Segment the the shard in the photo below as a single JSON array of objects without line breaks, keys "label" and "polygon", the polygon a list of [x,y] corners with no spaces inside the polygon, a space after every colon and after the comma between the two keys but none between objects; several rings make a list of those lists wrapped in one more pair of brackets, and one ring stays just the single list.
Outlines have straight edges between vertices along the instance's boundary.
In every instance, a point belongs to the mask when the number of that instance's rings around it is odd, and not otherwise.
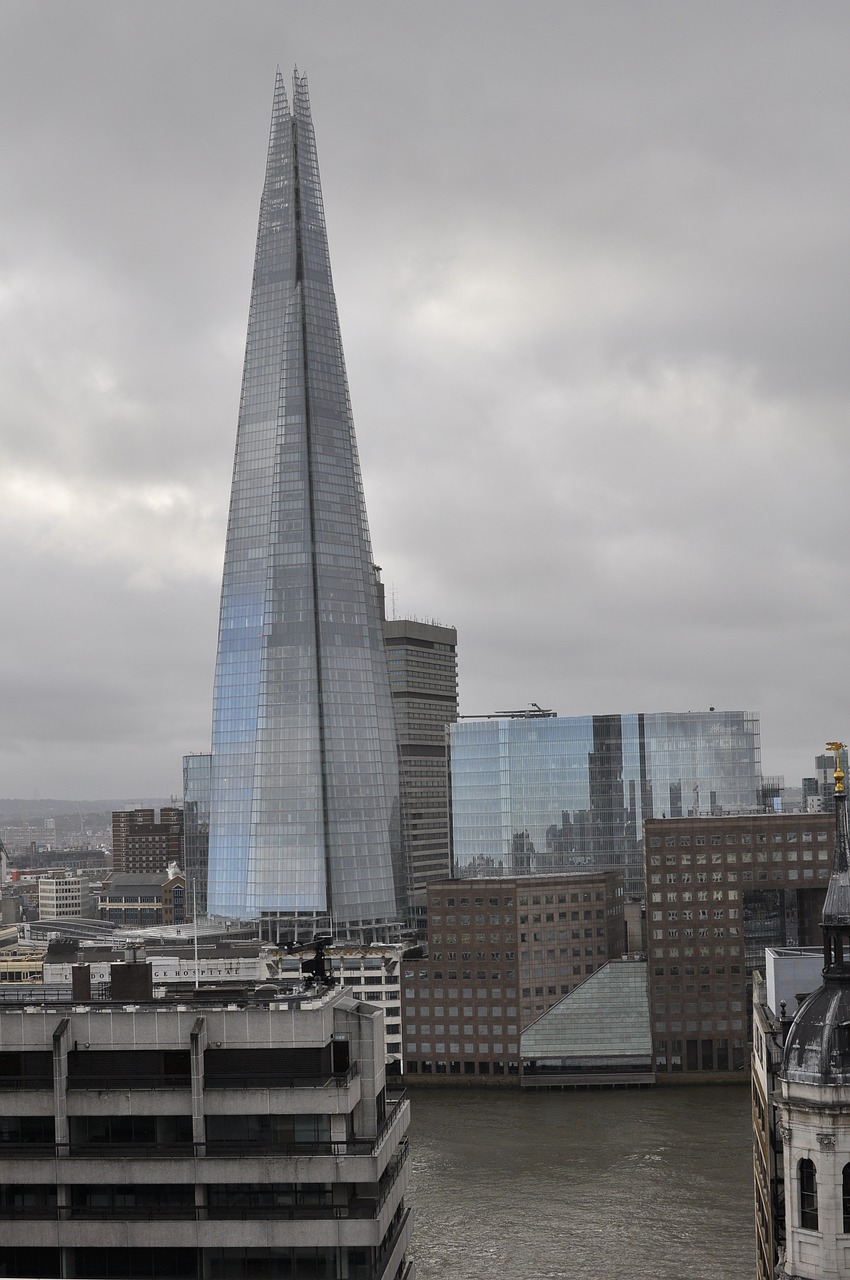
[{"label": "the shard", "polygon": [[340,937],[380,941],[392,936],[404,903],[397,849],[398,772],[376,567],[373,563],[330,264],[306,78],[295,72],[291,107],[278,71],[256,250],[224,566],[213,712],[208,910],[215,917],[267,920],[269,936],[304,937],[315,929],[330,928]]}]

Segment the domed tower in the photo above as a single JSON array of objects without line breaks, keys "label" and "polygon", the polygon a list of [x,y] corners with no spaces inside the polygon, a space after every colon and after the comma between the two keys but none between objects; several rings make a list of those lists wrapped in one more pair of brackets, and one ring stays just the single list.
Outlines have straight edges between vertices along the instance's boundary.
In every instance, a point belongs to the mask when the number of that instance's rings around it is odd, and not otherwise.
[{"label": "domed tower", "polygon": [[[850,1275],[850,861],[850,842],[844,776],[839,763],[835,773],[835,816],[836,830],[834,862],[822,916],[824,955],[823,984],[803,1002],[786,1037],[780,1079],[779,1119],[784,1147],[786,1246],[777,1271],[778,1280],[842,1280]],[[838,762],[842,743],[828,743]]]}]

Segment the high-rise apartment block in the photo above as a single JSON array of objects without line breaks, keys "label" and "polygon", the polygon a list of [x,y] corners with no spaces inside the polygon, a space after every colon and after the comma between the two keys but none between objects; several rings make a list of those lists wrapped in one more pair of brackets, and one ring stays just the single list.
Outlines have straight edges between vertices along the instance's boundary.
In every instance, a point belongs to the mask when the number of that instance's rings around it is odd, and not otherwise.
[{"label": "high-rise apartment block", "polygon": [[208,913],[241,920],[263,918],[272,937],[311,936],[317,927],[361,941],[388,940],[396,930],[404,904],[403,873],[398,834],[398,766],[376,568],[373,563],[331,272],[306,78],[295,73],[292,107],[278,72],[256,251],[224,566],[213,712]]},{"label": "high-rise apartment block", "polygon": [[450,876],[450,855],[447,744],[446,726],[457,721],[458,702],[456,645],[457,634],[454,628],[411,620],[385,620],[384,630],[398,746],[401,795],[401,842],[410,893],[419,894],[430,881]]},{"label": "high-rise apartment block", "polygon": [[449,730],[454,874],[461,877],[543,873],[624,867],[626,896],[643,897],[644,879],[642,830],[645,819],[758,812],[762,807],[759,720],[749,712],[713,712],[562,717],[544,713],[461,721]]},{"label": "high-rise apartment block", "polygon": [[[247,1280],[259,1277],[344,1277],[348,1280],[413,1280],[413,1262],[405,1258],[412,1218],[404,1198],[410,1167],[406,1137],[410,1108],[403,1095],[387,1088],[382,1011],[338,992],[261,989],[257,996],[201,990],[172,999],[97,1000],[85,993],[44,1004],[30,993],[0,1006],[0,1094],[4,1103],[0,1131],[0,1275],[20,1277],[149,1277],[153,1280]],[[111,992],[133,989],[132,971],[147,965],[112,965]]]},{"label": "high-rise apartment block", "polygon": [[771,814],[752,816],[655,820],[646,822],[647,892],[646,902],[650,999],[655,1066],[657,1074],[743,1071],[749,1062],[749,983],[753,970],[763,968],[765,947],[808,946],[818,942],[820,914],[830,874],[835,828],[830,814]]},{"label": "high-rise apartment block", "polygon": [[170,863],[183,864],[183,811],[178,807],[162,807],[157,821],[156,810],[147,808],[113,812],[112,819],[113,849],[113,870],[122,873],[145,874],[165,871]]}]

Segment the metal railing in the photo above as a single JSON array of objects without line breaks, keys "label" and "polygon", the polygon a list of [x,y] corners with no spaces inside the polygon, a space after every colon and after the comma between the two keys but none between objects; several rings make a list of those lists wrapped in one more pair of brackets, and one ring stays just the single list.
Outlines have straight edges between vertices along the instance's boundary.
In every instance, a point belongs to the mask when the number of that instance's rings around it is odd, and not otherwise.
[{"label": "metal railing", "polygon": [[386,1096],[387,1110],[385,1118],[378,1130],[373,1145],[373,1153],[376,1153],[390,1129],[396,1120],[401,1109],[407,1100],[407,1093],[405,1089],[398,1093]]}]

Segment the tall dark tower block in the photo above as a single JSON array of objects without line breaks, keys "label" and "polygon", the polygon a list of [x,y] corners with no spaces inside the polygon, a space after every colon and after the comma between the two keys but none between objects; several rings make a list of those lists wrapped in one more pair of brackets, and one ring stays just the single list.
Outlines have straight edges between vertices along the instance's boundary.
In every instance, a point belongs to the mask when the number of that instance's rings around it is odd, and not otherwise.
[{"label": "tall dark tower block", "polygon": [[401,836],[409,893],[421,897],[428,881],[450,876],[449,804],[446,726],[457,721],[458,709],[457,662],[456,652],[457,634],[454,628],[411,620],[386,620],[384,629],[398,745],[401,795]]},{"label": "tall dark tower block", "polygon": [[404,905],[402,865],[398,849],[398,768],[376,573],[370,543],[331,272],[306,78],[295,74],[291,109],[278,71],[255,261],[223,577],[213,716],[208,901],[209,914],[240,919],[266,918],[272,935],[292,937],[329,927],[340,937],[385,940],[393,933]]}]

